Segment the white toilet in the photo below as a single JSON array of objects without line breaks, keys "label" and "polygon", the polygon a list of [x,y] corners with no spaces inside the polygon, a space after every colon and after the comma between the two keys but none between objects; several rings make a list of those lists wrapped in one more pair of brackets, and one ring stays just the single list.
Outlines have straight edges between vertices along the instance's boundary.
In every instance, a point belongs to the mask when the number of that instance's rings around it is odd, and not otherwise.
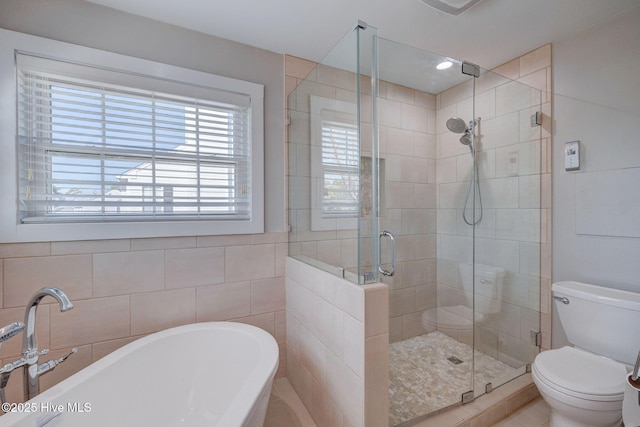
[{"label": "white toilet", "polygon": [[499,313],[501,309],[501,300],[505,270],[501,268],[475,264],[475,308],[474,304],[474,285],[472,264],[459,264],[458,268],[466,300],[465,304],[445,306],[424,310],[422,317],[422,323],[425,330],[429,331],[438,330],[450,336],[455,337],[463,341],[465,336],[472,337],[474,324],[474,319],[476,324],[484,321],[487,315],[493,313]]},{"label": "white toilet", "polygon": [[571,345],[541,353],[536,357],[532,367],[532,377],[540,393],[551,409],[551,427],[579,427],[592,426],[597,427],[620,426],[622,419],[622,405],[624,396],[626,376],[637,356],[640,345],[640,294],[576,282],[565,281],[552,284],[552,294],[561,324]]}]

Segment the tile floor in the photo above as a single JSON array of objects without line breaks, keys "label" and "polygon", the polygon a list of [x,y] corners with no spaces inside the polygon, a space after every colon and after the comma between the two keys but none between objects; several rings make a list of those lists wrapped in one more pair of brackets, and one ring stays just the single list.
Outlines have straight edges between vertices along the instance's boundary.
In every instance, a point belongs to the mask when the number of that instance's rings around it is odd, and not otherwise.
[{"label": "tile floor", "polygon": [[299,397],[291,385],[286,377],[277,379],[273,383],[272,391],[265,420],[263,427],[316,427],[316,425]]},{"label": "tile floor", "polygon": [[548,427],[550,424],[550,408],[543,399],[539,397],[521,408],[520,409],[501,421],[493,425],[492,427]]}]

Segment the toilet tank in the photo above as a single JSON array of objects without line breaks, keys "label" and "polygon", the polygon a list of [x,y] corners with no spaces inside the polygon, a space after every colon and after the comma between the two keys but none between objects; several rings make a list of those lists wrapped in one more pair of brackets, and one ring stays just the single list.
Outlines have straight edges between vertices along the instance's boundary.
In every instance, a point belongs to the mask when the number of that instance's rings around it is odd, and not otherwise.
[{"label": "toilet tank", "polygon": [[467,299],[467,303],[469,307],[474,307],[475,312],[484,314],[497,313],[501,311],[502,298],[505,270],[501,268],[483,265],[479,264],[475,264],[475,282],[474,284],[472,272],[474,266],[467,264],[459,264],[459,268],[463,290]]},{"label": "toilet tank", "polygon": [[571,281],[564,281],[552,284],[552,292],[555,306],[558,311],[559,319],[570,343],[575,346],[629,365],[634,363],[640,349],[640,294],[611,288]]}]

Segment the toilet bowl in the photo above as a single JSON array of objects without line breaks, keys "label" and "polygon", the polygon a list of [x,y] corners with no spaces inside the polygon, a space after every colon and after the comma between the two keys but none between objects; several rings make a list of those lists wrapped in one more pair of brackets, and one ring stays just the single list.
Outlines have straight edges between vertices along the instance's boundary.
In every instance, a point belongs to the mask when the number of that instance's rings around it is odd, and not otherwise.
[{"label": "toilet bowl", "polygon": [[621,409],[624,396],[624,383],[619,380],[627,375],[624,364],[571,347],[564,347],[557,350],[544,352],[539,355],[532,367],[532,378],[544,400],[548,403],[552,411],[552,426],[563,427],[618,427],[621,423]]},{"label": "toilet bowl", "polygon": [[551,427],[609,427],[620,426],[622,422],[622,405],[624,401],[626,374],[637,353],[637,326],[640,322],[640,294],[576,282],[559,282],[552,285],[552,294],[561,324],[571,345],[537,354],[532,366],[532,377],[541,395],[551,408]]},{"label": "toilet bowl", "polygon": [[[473,266],[468,264],[459,264],[458,266],[462,287],[465,297],[465,304],[452,305],[433,308],[424,311],[422,317],[422,325],[426,331],[438,330],[450,336],[466,341],[463,337],[473,338],[473,325],[483,322],[489,314],[501,312],[501,299],[505,269],[477,264]],[[472,277],[475,271],[475,283]]]},{"label": "toilet bowl", "polygon": [[474,317],[473,311],[470,307],[463,305],[457,305],[455,306],[446,306],[425,310],[422,315],[422,323],[424,328],[428,331],[437,330],[451,336],[456,336],[456,334],[473,334],[474,318],[476,323],[482,322],[485,317],[483,313],[476,313]]}]

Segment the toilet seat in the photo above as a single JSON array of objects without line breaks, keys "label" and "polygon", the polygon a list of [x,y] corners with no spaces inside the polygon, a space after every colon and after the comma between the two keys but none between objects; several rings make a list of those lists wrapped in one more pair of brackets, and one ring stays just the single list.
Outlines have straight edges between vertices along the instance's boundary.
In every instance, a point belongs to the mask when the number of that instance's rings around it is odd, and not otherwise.
[{"label": "toilet seat", "polygon": [[580,399],[604,402],[623,400],[626,372],[626,368],[621,363],[572,347],[564,347],[559,349],[542,352],[536,358],[533,365],[533,373],[539,380],[558,392]]}]

